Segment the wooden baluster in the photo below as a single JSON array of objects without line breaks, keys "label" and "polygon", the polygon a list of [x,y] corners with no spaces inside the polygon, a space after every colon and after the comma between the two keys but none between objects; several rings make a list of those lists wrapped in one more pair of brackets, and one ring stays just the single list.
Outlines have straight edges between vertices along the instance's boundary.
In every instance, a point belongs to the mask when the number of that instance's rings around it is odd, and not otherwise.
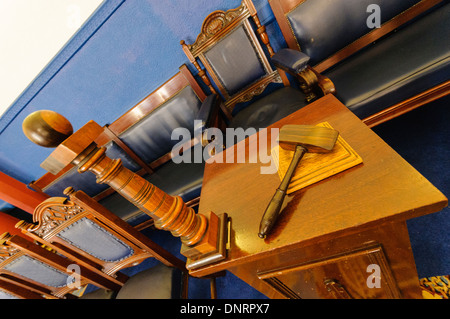
[{"label": "wooden baluster", "polygon": [[205,70],[202,69],[189,49],[188,45],[186,44],[184,40],[181,40],[180,43],[182,46],[183,50],[189,59],[191,63],[195,66],[198,71],[199,76],[201,77],[203,81],[209,88],[212,94],[217,94],[216,90],[215,89],[211,83],[207,75]]},{"label": "wooden baluster", "polygon": [[186,206],[182,199],[178,196],[174,197],[167,194],[143,178],[123,166],[120,159],[113,160],[106,156],[106,148],[96,148],[85,158],[80,158],[73,163],[79,167],[78,170],[81,173],[89,171],[95,174],[97,178],[97,183],[106,183],[141,210],[153,218],[156,227],[164,230],[171,231],[174,236],[181,237],[181,241],[185,244],[189,246],[195,245],[202,239],[207,228],[207,221],[205,216],[196,214],[192,208]]},{"label": "wooden baluster", "polygon": [[245,4],[248,8],[249,12],[253,19],[255,23],[257,28],[257,32],[262,42],[264,43],[268,50],[268,52],[271,58],[274,54],[274,51],[270,43],[269,37],[268,36],[266,32],[266,28],[263,24],[262,26],[261,23],[257,14],[256,8],[254,6],[251,0],[244,0]]}]

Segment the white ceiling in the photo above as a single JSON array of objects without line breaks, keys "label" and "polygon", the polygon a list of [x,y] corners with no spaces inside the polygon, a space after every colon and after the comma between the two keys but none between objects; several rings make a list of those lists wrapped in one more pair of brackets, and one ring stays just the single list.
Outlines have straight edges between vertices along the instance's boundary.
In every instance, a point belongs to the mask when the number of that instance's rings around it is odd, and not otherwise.
[{"label": "white ceiling", "polygon": [[0,117],[52,59],[100,4],[104,0],[0,0]]}]

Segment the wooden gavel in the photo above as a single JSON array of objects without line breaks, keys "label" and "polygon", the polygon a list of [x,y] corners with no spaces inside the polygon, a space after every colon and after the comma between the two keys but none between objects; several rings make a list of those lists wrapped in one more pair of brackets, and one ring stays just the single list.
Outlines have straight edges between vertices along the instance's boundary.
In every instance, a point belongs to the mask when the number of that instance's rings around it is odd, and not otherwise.
[{"label": "wooden gavel", "polygon": [[98,147],[94,141],[105,130],[94,121],[90,121],[74,133],[70,122],[61,115],[52,111],[38,111],[29,115],[23,122],[23,130],[26,136],[34,143],[46,147],[57,147],[40,166],[51,173],[56,174],[71,163],[77,167],[79,173],[92,172],[97,177],[97,183],[108,185],[141,210],[153,218],[156,227],[171,232],[175,237],[180,237],[182,244],[181,253],[188,258],[187,269],[194,269],[225,258],[226,251],[224,247],[226,234],[228,226],[224,225],[228,223],[226,213],[219,216],[210,211],[209,216],[198,214],[191,208],[186,206],[180,196],[172,196],[166,193],[137,174],[124,167],[120,159],[112,159],[106,156],[106,147]]}]

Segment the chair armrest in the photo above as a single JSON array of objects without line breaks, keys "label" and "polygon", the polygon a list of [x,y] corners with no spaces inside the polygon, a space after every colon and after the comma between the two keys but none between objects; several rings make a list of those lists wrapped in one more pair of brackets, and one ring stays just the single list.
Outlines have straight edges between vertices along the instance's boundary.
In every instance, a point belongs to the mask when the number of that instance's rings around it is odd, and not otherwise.
[{"label": "chair armrest", "polygon": [[328,94],[335,94],[336,90],[334,85],[330,79],[320,74],[310,66],[308,64],[310,57],[302,52],[295,50],[286,48],[278,51],[272,58],[272,62],[276,67],[293,75],[299,80],[301,89],[305,94],[307,103],[309,103],[321,96]]},{"label": "chair armrest", "polygon": [[276,67],[281,69],[290,73],[297,74],[305,70],[308,64],[310,57],[302,52],[295,50],[286,48],[278,51],[272,58],[273,63]]},{"label": "chair armrest", "polygon": [[211,121],[213,121],[215,110],[220,102],[219,96],[216,94],[211,94],[204,100],[195,118],[195,120],[200,121],[198,125],[194,128],[195,132],[199,132],[200,131],[202,132],[210,126]]}]

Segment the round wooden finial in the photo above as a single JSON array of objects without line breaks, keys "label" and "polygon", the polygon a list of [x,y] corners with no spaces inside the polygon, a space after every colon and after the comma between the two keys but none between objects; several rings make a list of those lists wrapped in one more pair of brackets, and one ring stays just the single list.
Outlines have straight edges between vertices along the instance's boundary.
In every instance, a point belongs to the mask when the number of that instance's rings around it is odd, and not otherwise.
[{"label": "round wooden finial", "polygon": [[22,124],[23,131],[26,137],[36,144],[45,147],[53,148],[59,145],[73,133],[73,129],[71,123],[63,116],[53,111],[47,110],[41,110],[32,113],[25,118]]}]

